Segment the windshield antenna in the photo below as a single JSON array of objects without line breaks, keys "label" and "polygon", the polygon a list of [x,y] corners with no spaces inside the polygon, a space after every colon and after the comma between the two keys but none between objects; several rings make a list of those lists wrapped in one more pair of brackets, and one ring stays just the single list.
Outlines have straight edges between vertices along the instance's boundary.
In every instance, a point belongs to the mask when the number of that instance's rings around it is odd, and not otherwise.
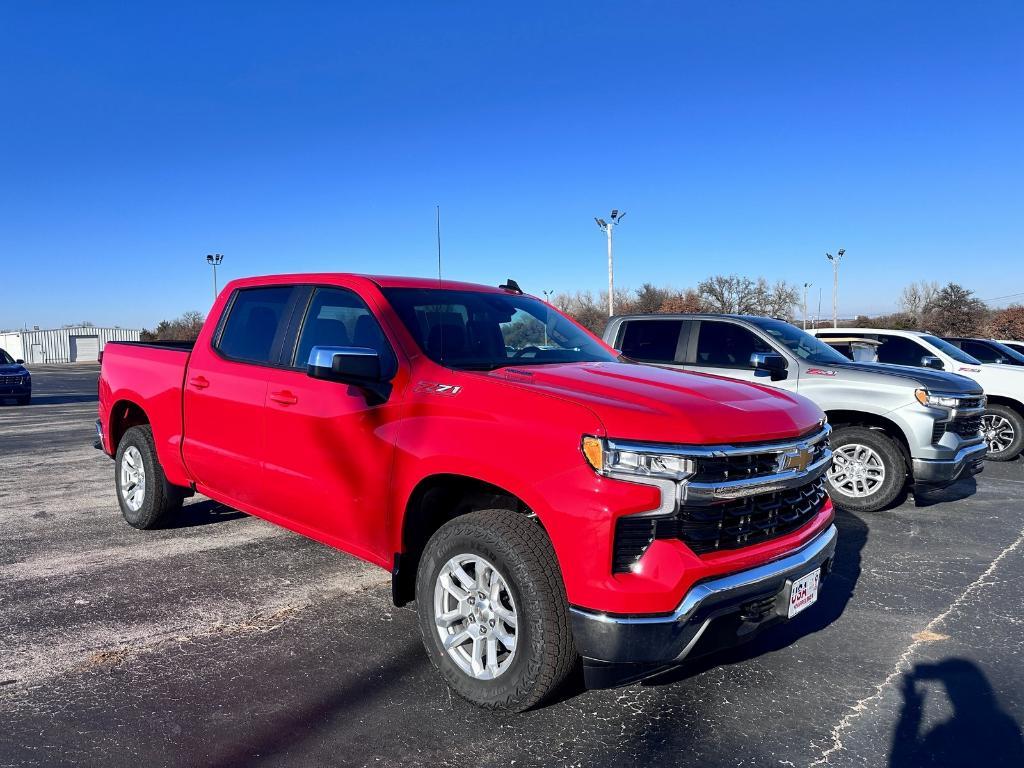
[{"label": "windshield antenna", "polygon": [[[440,211],[439,204],[435,204],[435,220],[437,255],[438,291],[442,291],[442,266],[440,218]],[[444,353],[445,349],[444,338],[444,328],[443,315],[438,311],[440,322],[440,346],[439,355],[440,361],[444,361]]]}]

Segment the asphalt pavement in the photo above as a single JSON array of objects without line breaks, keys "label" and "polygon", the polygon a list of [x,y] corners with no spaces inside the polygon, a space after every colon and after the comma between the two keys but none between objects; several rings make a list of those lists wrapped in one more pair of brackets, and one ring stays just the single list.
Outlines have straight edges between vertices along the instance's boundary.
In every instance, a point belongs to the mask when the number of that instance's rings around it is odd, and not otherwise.
[{"label": "asphalt pavement", "polygon": [[835,568],[817,605],[743,649],[698,662],[647,683],[609,691],[585,691],[574,683],[553,703],[521,716],[484,713],[452,695],[424,657],[412,608],[393,608],[387,573],[354,558],[202,498],[192,499],[172,528],[140,532],[123,523],[114,497],[113,462],[92,447],[97,368],[93,366],[35,367],[33,405],[0,408],[0,766],[390,766],[394,765],[483,766],[568,765],[843,766],[1024,765],[1021,726],[1024,721],[1024,463],[987,464],[983,475],[879,514],[837,516],[841,535]]}]

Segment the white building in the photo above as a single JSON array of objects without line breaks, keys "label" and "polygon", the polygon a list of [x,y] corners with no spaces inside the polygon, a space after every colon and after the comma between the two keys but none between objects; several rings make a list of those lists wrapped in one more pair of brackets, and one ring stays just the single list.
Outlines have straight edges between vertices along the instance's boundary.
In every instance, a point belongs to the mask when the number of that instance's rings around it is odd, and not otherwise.
[{"label": "white building", "polygon": [[5,349],[14,359],[23,359],[27,365],[84,362],[96,362],[106,343],[112,341],[139,341],[141,332],[136,329],[114,328],[103,328],[87,326],[40,330],[27,330],[0,332],[0,348]]}]

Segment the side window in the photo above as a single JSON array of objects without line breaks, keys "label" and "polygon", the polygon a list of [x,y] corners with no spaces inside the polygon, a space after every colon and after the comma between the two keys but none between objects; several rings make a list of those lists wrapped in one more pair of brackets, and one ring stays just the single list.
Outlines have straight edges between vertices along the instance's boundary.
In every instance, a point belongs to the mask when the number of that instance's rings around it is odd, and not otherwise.
[{"label": "side window", "polygon": [[228,316],[221,332],[216,348],[228,358],[255,363],[270,363],[275,357],[274,352],[283,335],[287,321],[286,312],[293,290],[292,286],[269,286],[267,287],[242,289],[238,291],[230,307]]},{"label": "side window", "polygon": [[881,342],[877,354],[879,363],[921,367],[923,356],[933,355],[929,350],[914,340],[904,337],[884,335],[880,334],[877,339]]},{"label": "side window", "polygon": [[1002,357],[996,350],[982,343],[971,341],[963,341],[958,346],[965,352],[983,363],[994,363]]},{"label": "side window", "polygon": [[393,360],[391,349],[377,321],[361,298],[351,291],[335,288],[317,288],[306,313],[294,358],[294,367],[305,367],[313,346],[362,347],[376,350],[381,357],[382,362]]},{"label": "side window", "polygon": [[620,349],[625,356],[638,361],[661,363],[680,362],[677,358],[677,349],[683,322],[679,320],[662,319],[664,320],[625,320],[621,338]]},{"label": "side window", "polygon": [[750,368],[750,358],[752,354],[762,352],[769,353],[774,351],[768,344],[748,329],[732,323],[713,321],[701,321],[696,352],[696,364],[705,366],[739,368]]}]

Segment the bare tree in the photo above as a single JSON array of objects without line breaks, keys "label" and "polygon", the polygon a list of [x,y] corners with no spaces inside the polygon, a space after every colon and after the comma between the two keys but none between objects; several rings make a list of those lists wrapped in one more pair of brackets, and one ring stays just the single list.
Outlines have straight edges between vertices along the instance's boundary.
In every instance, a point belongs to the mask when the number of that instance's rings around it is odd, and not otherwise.
[{"label": "bare tree", "polygon": [[938,291],[923,309],[921,317],[921,326],[939,335],[966,336],[978,334],[988,321],[988,309],[984,302],[975,296],[974,292],[956,283],[949,283]]},{"label": "bare tree", "polygon": [[778,281],[772,286],[763,276],[755,280],[748,277],[735,275],[714,275],[699,283],[697,291],[708,311],[723,313],[761,315],[791,319],[793,315],[793,308],[799,300],[799,292],[796,287],[783,281]]},{"label": "bare tree", "polygon": [[180,317],[170,321],[166,320],[160,321],[154,330],[144,330],[140,333],[140,337],[143,341],[172,340],[194,341],[198,336],[202,328],[205,319],[203,313],[196,311],[185,311]]},{"label": "bare tree", "polygon": [[929,303],[933,301],[939,292],[940,288],[938,282],[921,280],[910,284],[903,288],[898,302],[901,312],[919,321]]}]

